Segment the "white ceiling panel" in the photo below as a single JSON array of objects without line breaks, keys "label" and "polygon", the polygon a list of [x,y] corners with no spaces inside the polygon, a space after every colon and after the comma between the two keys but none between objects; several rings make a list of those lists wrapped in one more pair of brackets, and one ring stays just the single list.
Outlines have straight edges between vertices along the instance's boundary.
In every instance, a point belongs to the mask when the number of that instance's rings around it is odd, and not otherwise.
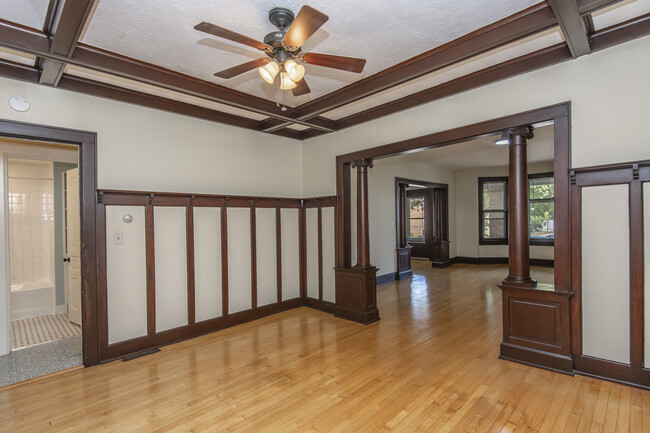
[{"label": "white ceiling panel", "polygon": [[0,18],[9,21],[14,22],[29,27],[40,30],[43,28],[47,11],[49,0],[0,0]]},{"label": "white ceiling panel", "polygon": [[595,30],[597,31],[629,20],[640,16],[646,14],[650,13],[650,0],[626,0],[595,12],[592,15]]},{"label": "white ceiling panel", "polygon": [[403,97],[435,86],[477,71],[524,55],[562,42],[563,38],[558,28],[555,28],[504,46],[432,73],[411,81],[349,104],[337,109],[324,113],[323,116],[336,120]]},{"label": "white ceiling panel", "polygon": [[284,98],[287,105],[294,106],[325,94],[480,28],[535,4],[539,0],[429,0],[425,1],[391,0],[312,0],[309,5],[328,15],[330,19],[303,46],[303,52],[311,51],[338,55],[367,58],[364,73],[358,74],[308,65],[306,78],[312,93],[295,99],[289,91],[281,96],[277,87],[264,83],[255,70],[229,80],[215,78],[212,73],[264,56],[260,51],[194,30],[193,26],[202,21],[207,21],[261,41],[267,33],[275,30],[268,20],[268,11],[275,6],[288,7],[296,13],[304,3],[293,0],[286,0],[280,4],[275,0],[141,0],[136,2],[128,0],[101,0],[83,38],[83,42],[274,101]]},{"label": "white ceiling panel", "polygon": [[198,106],[244,117],[255,120],[262,120],[268,118],[266,116],[229,106],[205,99],[162,88],[128,79],[76,66],[68,65],[64,73],[75,76],[92,80],[103,83],[109,84],[126,89],[145,93],[191,104]]},{"label": "white ceiling panel", "polygon": [[35,66],[36,57],[22,52],[12,50],[4,47],[0,47],[0,58],[6,60],[25,65],[30,66]]},{"label": "white ceiling panel", "polygon": [[[496,145],[495,141],[501,138],[499,134],[495,134],[447,146],[376,160],[374,165],[378,166],[401,163],[420,163],[453,170],[478,167],[499,167],[508,165],[508,146]],[[529,141],[527,148],[528,163],[535,163],[553,161],[554,153],[554,128],[552,124],[534,129],[535,137]]]}]

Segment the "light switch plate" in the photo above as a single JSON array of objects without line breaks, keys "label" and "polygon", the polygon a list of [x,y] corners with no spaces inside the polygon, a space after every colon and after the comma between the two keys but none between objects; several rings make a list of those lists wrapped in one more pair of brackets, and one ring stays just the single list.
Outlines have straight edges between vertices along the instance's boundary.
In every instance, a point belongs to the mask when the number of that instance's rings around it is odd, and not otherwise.
[{"label": "light switch plate", "polygon": [[113,243],[116,245],[122,245],[123,243],[123,233],[121,232],[115,232],[113,235]]}]

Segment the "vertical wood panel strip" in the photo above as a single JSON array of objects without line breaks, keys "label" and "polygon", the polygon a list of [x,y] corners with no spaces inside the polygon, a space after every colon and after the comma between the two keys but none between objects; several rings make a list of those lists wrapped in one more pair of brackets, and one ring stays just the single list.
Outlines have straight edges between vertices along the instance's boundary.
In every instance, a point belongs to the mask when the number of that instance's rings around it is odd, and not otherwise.
[{"label": "vertical wood panel strip", "polygon": [[227,223],[227,199],[223,199],[221,209],[221,262],[222,270],[222,316],[227,318],[228,314],[229,299],[228,298],[228,246]]},{"label": "vertical wood panel strip", "polygon": [[570,194],[571,184],[569,179],[570,149],[570,113],[557,117],[554,123],[554,189],[555,193],[554,206],[555,224],[554,229],[555,233],[554,250],[554,278],[555,290],[566,292],[571,290],[572,252],[570,242],[572,231],[570,216]]},{"label": "vertical wood panel strip", "polygon": [[644,261],[643,186],[641,180],[635,179],[629,185],[629,213],[630,223],[629,227],[630,239],[630,350],[630,359],[631,367],[643,368],[644,354]]},{"label": "vertical wood panel strip", "polygon": [[582,211],[581,188],[575,184],[571,186],[571,235],[572,233],[571,244],[572,262],[571,283],[574,293],[570,301],[571,321],[571,350],[574,358],[582,356],[582,314],[581,301],[582,297],[581,290],[581,274],[582,276],[581,259],[582,231],[581,227]]},{"label": "vertical wood panel strip", "polygon": [[250,217],[251,243],[251,301],[252,309],[257,309],[257,268],[256,239],[256,209],[255,204],[256,200],[251,200]]},{"label": "vertical wood panel strip", "polygon": [[276,256],[277,258],[276,263],[277,269],[276,273],[277,279],[277,301],[278,303],[282,301],[282,265],[281,226],[281,204],[279,201],[276,208]]},{"label": "vertical wood panel strip", "polygon": [[318,229],[318,286],[319,300],[323,301],[323,247],[322,224],[322,208],[319,203],[317,214],[318,224],[317,231]]},{"label": "vertical wood panel strip", "polygon": [[188,323],[191,325],[195,323],[195,274],[194,251],[194,225],[193,198],[191,198],[186,210],[186,223],[187,263],[187,288],[188,310]]},{"label": "vertical wood panel strip", "polygon": [[146,240],[147,292],[147,333],[150,337],[156,334],[156,324],[155,281],[155,266],[154,211],[153,205],[149,204],[145,207],[146,215],[145,221],[146,227],[146,232],[145,236]]},{"label": "vertical wood panel strip", "polygon": [[304,207],[304,203],[301,199],[301,206],[299,210],[299,275],[300,287],[299,292],[302,299],[307,298],[307,259],[306,224],[306,208]]},{"label": "vertical wood panel strip", "polygon": [[101,203],[97,205],[97,215],[96,213],[98,231],[97,236],[97,250],[98,284],[99,317],[98,330],[99,348],[100,350],[108,346],[108,309],[107,286],[107,271],[106,217],[105,205]]},{"label": "vertical wood panel strip", "polygon": [[337,160],[337,204],[335,210],[336,215],[335,224],[335,236],[336,268],[351,268],[351,207],[350,174],[351,172],[349,163],[345,163]]}]

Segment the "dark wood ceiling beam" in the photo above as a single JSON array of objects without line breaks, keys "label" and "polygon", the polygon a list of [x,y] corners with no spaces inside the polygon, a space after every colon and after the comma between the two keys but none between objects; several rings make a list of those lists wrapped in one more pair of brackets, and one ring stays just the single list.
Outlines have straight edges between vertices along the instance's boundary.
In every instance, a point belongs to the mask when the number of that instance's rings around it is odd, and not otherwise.
[{"label": "dark wood ceiling beam", "polygon": [[589,14],[595,11],[623,1],[624,0],[577,0],[577,5],[579,13],[583,15]]},{"label": "dark wood ceiling beam", "polygon": [[592,51],[597,51],[644,36],[650,35],[650,13],[595,32],[591,37],[591,47]]},{"label": "dark wood ceiling beam", "polygon": [[312,117],[424,75],[514,41],[535,34],[558,24],[550,6],[544,2],[532,7],[431,50],[324,96],[304,104],[295,109],[295,118],[302,120]]},{"label": "dark wood ceiling beam", "polygon": [[[70,57],[74,51],[96,1],[97,0],[77,0],[75,1],[66,1],[63,6],[56,33],[51,39],[50,48],[50,53],[56,54],[65,57]],[[66,66],[66,62],[45,58],[38,64],[41,71],[39,83],[42,84],[56,87],[64,72]],[[56,15],[56,10],[54,10],[51,19]],[[54,6],[52,1],[49,6]]]},{"label": "dark wood ceiling beam", "polygon": [[313,125],[308,121],[296,120],[292,118],[293,109],[282,110],[273,102],[173,71],[83,44],[79,44],[70,58],[49,51],[49,40],[44,33],[0,19],[0,45],[16,50],[45,58],[66,62],[71,64],[157,86],[210,100],[249,111],[281,119],[289,122],[331,131],[320,124]]},{"label": "dark wood ceiling beam", "polygon": [[10,61],[6,60],[0,59],[0,76],[26,82],[36,83],[38,82],[39,72],[34,66],[28,66]]},{"label": "dark wood ceiling beam", "polygon": [[561,0],[547,0],[553,11],[559,24],[573,58],[576,58],[591,53],[588,37],[587,28],[583,19],[578,10],[577,4],[573,1]]}]

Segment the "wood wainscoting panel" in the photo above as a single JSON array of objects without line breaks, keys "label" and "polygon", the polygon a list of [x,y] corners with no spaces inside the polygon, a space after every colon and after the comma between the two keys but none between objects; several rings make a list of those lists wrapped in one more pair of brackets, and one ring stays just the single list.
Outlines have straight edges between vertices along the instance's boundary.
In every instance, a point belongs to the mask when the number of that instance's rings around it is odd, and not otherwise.
[{"label": "wood wainscoting panel", "polygon": [[282,255],[282,300],[295,299],[300,296],[300,253],[299,230],[299,209],[281,209],[281,233]]},{"label": "wood wainscoting panel", "polygon": [[231,314],[251,309],[252,305],[251,288],[252,281],[251,264],[251,226],[250,209],[246,208],[227,208],[228,234],[228,314]]},{"label": "wood wainscoting panel", "polygon": [[154,206],[154,240],[155,262],[155,291],[156,333],[188,325],[187,258],[187,236],[186,216],[187,208],[178,206]]},{"label": "wood wainscoting panel", "polygon": [[194,207],[194,258],[195,280],[195,318],[197,322],[222,316],[221,232],[221,209],[217,207]]},{"label": "wood wainscoting panel", "polygon": [[511,319],[510,337],[553,346],[558,347],[560,324],[561,313],[556,310],[561,307],[560,303],[539,301],[534,302],[530,300],[518,299],[511,296],[509,304]]},{"label": "wood wainscoting panel", "polygon": [[323,261],[322,265],[323,271],[323,301],[335,302],[335,218],[335,211],[333,207],[322,208],[322,250]]},{"label": "wood wainscoting panel", "polygon": [[582,187],[582,291],[581,295],[582,311],[582,353],[587,356],[629,364],[630,360],[630,285],[629,228],[629,189],[628,184]]},{"label": "wood wainscoting panel", "polygon": [[[644,263],[643,267],[644,273],[644,286],[646,290],[650,288],[650,182],[643,182],[643,220],[644,246],[643,251]],[[643,364],[646,369],[650,368],[650,294],[646,293],[644,297],[645,308],[644,309],[644,327],[645,334],[644,351],[645,355],[644,364]]]},{"label": "wood wainscoting panel", "polygon": [[262,306],[275,303],[277,302],[277,283],[276,234],[276,208],[256,208],[256,228],[257,232],[256,236],[257,262],[257,305]]},{"label": "wood wainscoting panel", "polygon": [[[145,206],[106,206],[106,266],[108,325],[108,343],[111,344],[147,335],[146,251],[145,230]],[[123,219],[123,215],[130,215],[134,218],[131,223],[126,223]],[[117,235],[121,236],[121,241],[114,239]]]},{"label": "wood wainscoting panel", "polygon": [[319,249],[318,236],[319,232],[318,221],[319,208],[310,208],[306,210],[306,252],[307,274],[307,296],[312,298],[319,299]]}]

